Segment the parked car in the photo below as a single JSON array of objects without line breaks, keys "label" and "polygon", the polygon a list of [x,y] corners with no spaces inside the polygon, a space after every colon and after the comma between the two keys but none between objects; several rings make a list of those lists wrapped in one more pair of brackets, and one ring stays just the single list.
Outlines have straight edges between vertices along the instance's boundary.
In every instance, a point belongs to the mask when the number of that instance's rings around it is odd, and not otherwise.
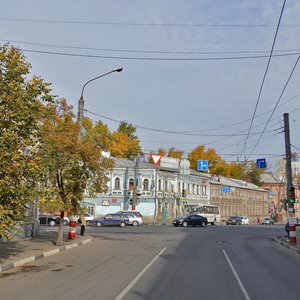
[{"label": "parked car", "polygon": [[121,215],[121,216],[128,217],[129,221],[128,224],[131,225],[135,226],[142,225],[144,223],[142,215],[138,212],[134,211],[121,211],[117,213]]},{"label": "parked car", "polygon": [[128,225],[129,223],[129,218],[120,214],[114,213],[116,214],[108,214],[101,218],[95,218],[92,222],[92,224],[98,227],[105,226],[116,226],[125,227],[127,223]]},{"label": "parked car", "polygon": [[270,217],[267,217],[263,219],[262,224],[265,225],[274,225],[274,219]]},{"label": "parked car", "polygon": [[[93,220],[94,220],[94,216],[88,213],[86,213],[84,214],[87,224],[92,224]],[[80,216],[78,216],[77,222],[80,223],[81,223]]]},{"label": "parked car", "polygon": [[237,216],[233,216],[229,217],[226,221],[226,225],[242,225],[242,221],[241,217]]},{"label": "parked car", "polygon": [[249,225],[249,218],[246,216],[238,216],[241,218],[242,224],[243,225]]},{"label": "parked car", "polygon": [[60,222],[60,218],[55,215],[40,215],[39,218],[39,223],[42,225],[47,225],[54,226],[59,224]]},{"label": "parked car", "polygon": [[190,215],[179,217],[173,220],[173,224],[175,227],[180,226],[186,227],[188,226],[192,226],[194,227],[198,225],[202,227],[205,227],[208,223],[208,219],[198,214],[190,214]]}]

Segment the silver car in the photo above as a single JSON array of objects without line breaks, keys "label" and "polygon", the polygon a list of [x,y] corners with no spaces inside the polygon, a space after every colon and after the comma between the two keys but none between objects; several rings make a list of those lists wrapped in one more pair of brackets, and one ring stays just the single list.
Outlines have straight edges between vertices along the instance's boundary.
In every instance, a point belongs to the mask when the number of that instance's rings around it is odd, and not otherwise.
[{"label": "silver car", "polygon": [[121,216],[127,217],[129,219],[128,224],[131,225],[136,226],[144,224],[142,215],[138,212],[128,211],[125,212],[120,212],[118,213],[122,215]]}]

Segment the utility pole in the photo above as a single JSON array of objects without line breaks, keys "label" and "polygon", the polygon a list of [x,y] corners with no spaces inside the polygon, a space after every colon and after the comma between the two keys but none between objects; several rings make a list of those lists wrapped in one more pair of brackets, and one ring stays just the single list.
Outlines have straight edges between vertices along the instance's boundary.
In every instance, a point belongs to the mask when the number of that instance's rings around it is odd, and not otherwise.
[{"label": "utility pole", "polygon": [[132,206],[132,210],[135,210],[136,209],[137,199],[137,181],[138,177],[139,161],[139,156],[136,156],[136,158],[134,170],[134,180],[133,197]]},{"label": "utility pole", "polygon": [[294,207],[294,203],[295,199],[293,195],[294,195],[294,190],[292,177],[291,160],[290,134],[289,123],[289,115],[288,113],[284,113],[284,126],[285,138],[286,160],[286,176],[287,182],[286,191],[288,207],[288,218],[289,222],[290,238],[290,242],[292,243],[296,243],[296,220]]}]

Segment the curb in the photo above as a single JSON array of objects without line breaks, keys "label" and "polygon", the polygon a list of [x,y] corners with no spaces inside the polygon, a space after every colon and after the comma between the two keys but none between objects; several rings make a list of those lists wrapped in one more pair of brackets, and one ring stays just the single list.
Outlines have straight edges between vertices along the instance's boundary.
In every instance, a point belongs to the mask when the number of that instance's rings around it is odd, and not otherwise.
[{"label": "curb", "polygon": [[92,237],[82,241],[70,244],[53,249],[34,256],[33,256],[18,260],[14,262],[0,265],[0,273],[23,265],[32,262],[36,261],[36,260],[44,258],[73,248],[89,243],[93,241]]},{"label": "curb", "polygon": [[295,246],[288,243],[289,242],[284,242],[276,238],[272,238],[274,242],[275,242],[284,247],[289,249],[290,250],[298,254],[300,254],[300,249]]}]

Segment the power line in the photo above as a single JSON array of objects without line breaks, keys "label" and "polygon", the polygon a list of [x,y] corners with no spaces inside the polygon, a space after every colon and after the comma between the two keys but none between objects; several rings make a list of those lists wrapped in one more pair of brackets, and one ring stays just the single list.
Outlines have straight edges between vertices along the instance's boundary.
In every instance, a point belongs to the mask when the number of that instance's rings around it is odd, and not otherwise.
[{"label": "power line", "polygon": [[[152,57],[138,57],[130,56],[132,57],[124,56],[101,55],[84,54],[68,53],[50,51],[46,51],[29,49],[25,49],[21,48],[23,52],[35,53],[55,55],[75,57],[95,58],[108,59],[128,60],[161,61],[207,61],[236,60],[259,59],[267,58],[267,55],[245,56],[220,57],[192,58],[174,58]],[[277,54],[272,57],[280,57],[300,55],[300,52],[294,52],[296,53]]]},{"label": "power line", "polygon": [[[190,136],[204,136],[208,137],[217,136],[225,137],[240,136],[244,136],[247,134],[229,134],[231,135],[225,134],[195,134],[177,131],[164,130],[160,129],[142,126],[134,124],[132,125],[140,129],[157,132],[170,134],[174,134]],[[104,116],[90,111],[86,109],[84,109],[84,111],[96,116],[112,121],[117,123],[121,123],[122,121],[114,119],[114,118]],[[250,135],[255,135],[260,134],[260,132],[255,132]]]},{"label": "power line", "polygon": [[[57,48],[73,49],[80,50],[85,50],[104,51],[134,53],[140,53],[163,54],[195,54],[199,55],[199,54],[203,55],[210,54],[235,54],[258,53],[270,53],[266,50],[255,50],[233,51],[166,51],[144,50],[118,49],[108,48],[86,47],[74,46],[60,45],[50,44],[31,42],[4,39],[0,39],[2,41],[8,43],[14,43],[44,47]],[[288,49],[284,50],[274,50],[274,53],[281,53],[292,52],[291,55],[295,52],[299,53],[300,49]]]},{"label": "power line", "polygon": [[[103,25],[126,26],[151,26],[158,27],[162,26],[169,27],[217,27],[215,28],[222,27],[220,28],[229,27],[235,28],[244,27],[256,27],[258,28],[275,27],[278,25],[272,24],[198,24],[176,23],[149,23],[127,22],[109,22],[87,21],[80,21],[52,19],[40,19],[18,18],[0,18],[0,22],[8,22],[41,23],[68,24],[91,25]],[[300,27],[300,24],[284,24],[283,27]]]},{"label": "power line", "polygon": [[262,132],[253,149],[249,156],[253,153],[262,137],[273,115],[281,99],[292,76],[299,61],[300,57],[300,56],[299,56],[295,63],[289,76],[279,97],[273,110]]},{"label": "power line", "polygon": [[255,107],[250,124],[247,136],[246,137],[243,147],[243,148],[240,155],[242,155],[245,149],[250,132],[252,127],[255,116],[257,110],[261,95],[265,80],[268,71],[272,56],[275,44],[279,29],[283,12],[285,6],[286,0],[284,0],[280,15],[278,23],[275,34],[272,45],[271,50],[266,68],[263,78],[260,88],[258,97],[256,103]]}]

